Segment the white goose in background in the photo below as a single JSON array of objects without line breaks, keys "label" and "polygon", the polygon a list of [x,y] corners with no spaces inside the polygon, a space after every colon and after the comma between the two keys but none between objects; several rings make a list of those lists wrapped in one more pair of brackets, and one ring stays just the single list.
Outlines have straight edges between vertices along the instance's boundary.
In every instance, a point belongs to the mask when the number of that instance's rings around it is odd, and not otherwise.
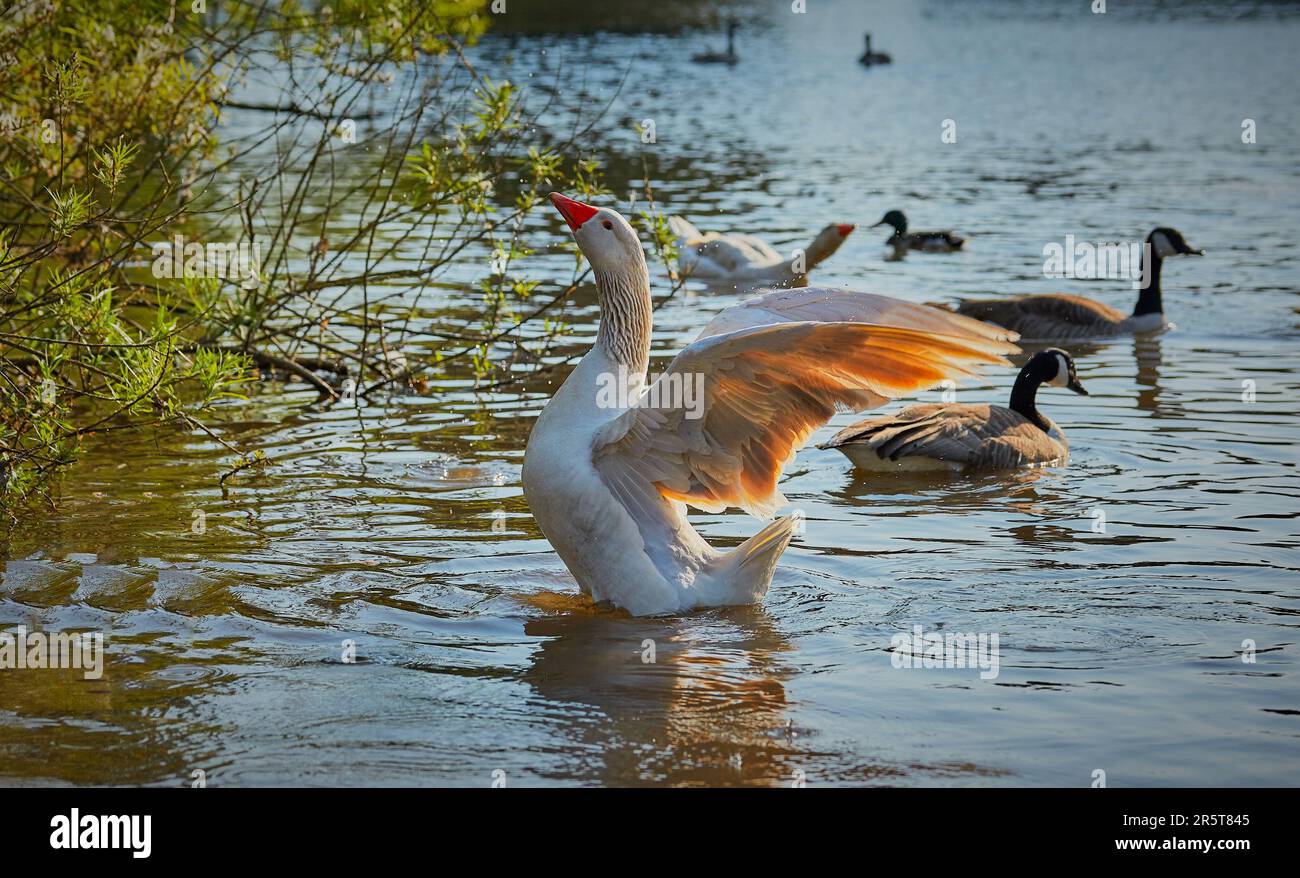
[{"label": "white goose in background", "polygon": [[[720,313],[649,388],[644,387],[651,339],[652,305],[646,261],[636,233],[617,211],[589,206],[555,193],[551,197],[593,269],[601,312],[596,342],[548,403],[530,433],[522,471],[523,489],[533,516],[585,593],[638,615],[673,613],[700,607],[753,603],[762,599],[795,526],[794,517],[781,517],[729,552],[714,550],[684,517],[686,504],[713,512],[736,506],[767,519],[785,502],[776,485],[783,466],[815,430],[841,406],[862,410],[954,378],[969,377],[979,364],[1005,364],[1015,334],[947,311],[865,293],[813,288],[769,292]],[[665,391],[673,386],[700,386],[701,397],[675,399]]]},{"label": "white goose in background", "polygon": [[744,233],[701,232],[687,220],[679,216],[673,216],[669,218],[670,228],[677,238],[679,275],[702,280],[782,284],[805,276],[809,270],[833,254],[856,228],[854,224],[841,223],[827,225],[801,254],[782,256],[775,248],[758,238]]}]

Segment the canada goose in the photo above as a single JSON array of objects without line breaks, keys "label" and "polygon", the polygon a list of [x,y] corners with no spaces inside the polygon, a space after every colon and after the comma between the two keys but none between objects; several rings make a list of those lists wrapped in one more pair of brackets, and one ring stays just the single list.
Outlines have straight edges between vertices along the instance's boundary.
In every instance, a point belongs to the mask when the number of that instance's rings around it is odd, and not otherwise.
[{"label": "canada goose", "polygon": [[732,19],[727,26],[727,48],[725,53],[719,52],[706,52],[695,55],[691,60],[695,63],[707,64],[716,63],[735,65],[738,60],[734,47],[734,36],[739,24]]},{"label": "canada goose", "polygon": [[965,238],[950,231],[907,232],[908,224],[905,216],[901,210],[890,210],[873,227],[887,224],[893,227],[894,231],[887,243],[897,251],[918,250],[929,252],[950,252],[961,249],[965,242]]},{"label": "canada goose", "polygon": [[871,41],[871,33],[865,33],[865,50],[863,55],[859,59],[859,63],[865,66],[870,66],[878,64],[889,64],[893,62],[891,56],[885,53],[872,52]]},{"label": "canada goose", "polygon": [[671,216],[668,223],[676,237],[679,273],[696,279],[741,282],[784,283],[807,274],[809,270],[836,252],[856,227],[852,224],[838,223],[825,226],[803,252],[796,256],[786,257],[762,240],[744,233],[701,232],[681,216]]},{"label": "canada goose", "polygon": [[1011,392],[1009,407],[990,405],[926,404],[908,406],[893,416],[865,419],[844,429],[818,448],[838,448],[860,469],[878,471],[903,471],[1019,468],[1049,465],[1066,460],[1069,445],[1060,429],[1036,409],[1035,398],[1040,383],[1062,386],[1082,395],[1088,394],[1077,379],[1073,357],[1061,349],[1046,349],[1035,354],[1021,370]]},{"label": "canada goose", "polygon": [[595,342],[542,410],[529,435],[521,472],[524,495],[536,522],[585,593],[641,616],[762,601],[779,558],[793,537],[797,516],[780,517],[734,548],[719,550],[708,545],[685,518],[686,504],[715,512],[735,506],[767,519],[785,502],[777,485],[784,463],[839,406],[862,409],[972,373],[978,365],[1005,363],[1013,333],[946,311],[866,293],[814,288],[772,291],[719,313],[653,384],[647,382],[653,311],[647,262],[636,232],[617,211],[584,204],[552,192],[551,198],[593,270],[601,314]]},{"label": "canada goose", "polygon": [[[960,301],[956,309],[959,313],[1014,329],[1025,339],[1052,340],[1067,340],[1113,336],[1160,330],[1166,325],[1161,297],[1161,270],[1164,257],[1180,255],[1204,255],[1205,251],[1191,248],[1177,229],[1160,227],[1151,231],[1142,255],[1144,281],[1132,314],[1126,315],[1111,307],[1086,297],[1061,294],[1032,295],[997,299],[968,299]],[[1148,253],[1150,257],[1149,271],[1145,263]]]}]

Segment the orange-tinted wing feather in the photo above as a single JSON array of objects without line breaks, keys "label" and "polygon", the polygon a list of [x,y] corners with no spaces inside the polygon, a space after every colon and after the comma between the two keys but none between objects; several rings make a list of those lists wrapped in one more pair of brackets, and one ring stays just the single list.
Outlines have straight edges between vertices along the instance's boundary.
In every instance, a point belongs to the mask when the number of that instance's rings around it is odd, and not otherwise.
[{"label": "orange-tinted wing feather", "polygon": [[[702,375],[703,401],[694,419],[685,405],[632,408],[598,434],[593,455],[598,470],[623,477],[631,470],[655,485],[663,496],[714,512],[734,505],[765,519],[786,501],[776,487],[782,469],[809,437],[841,407],[856,410],[872,409],[887,401],[936,386],[942,381],[973,377],[978,366],[988,364],[1009,365],[1002,355],[1015,347],[987,337],[983,331],[964,336],[940,335],[912,328],[848,322],[791,322],[757,326],[699,339],[677,356],[657,382],[686,381]],[[663,393],[650,387],[645,398],[658,399]]]}]

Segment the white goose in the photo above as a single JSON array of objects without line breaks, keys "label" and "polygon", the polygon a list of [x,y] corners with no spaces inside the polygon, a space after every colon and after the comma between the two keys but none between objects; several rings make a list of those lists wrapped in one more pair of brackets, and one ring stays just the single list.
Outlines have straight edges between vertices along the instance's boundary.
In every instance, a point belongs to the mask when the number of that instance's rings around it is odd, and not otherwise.
[{"label": "white goose", "polygon": [[[786,461],[840,405],[863,410],[952,378],[971,376],[977,364],[1004,363],[1015,334],[950,312],[865,293],[811,288],[771,292],[724,311],[672,361],[654,385],[644,389],[650,346],[652,307],[646,261],[636,233],[618,212],[577,202],[557,194],[550,196],[594,270],[601,312],[596,342],[545,407],[529,437],[522,473],[523,490],[535,519],[585,593],[639,615],[674,613],[698,607],[754,603],[764,598],[777,560],[791,538],[795,519],[782,517],[727,553],[711,548],[685,519],[685,504],[716,512],[734,505],[764,519],[785,502],[775,484]],[[666,398],[665,389],[699,381],[703,392],[699,407]]]},{"label": "white goose", "polygon": [[805,276],[810,269],[833,254],[857,226],[845,223],[833,224],[825,226],[804,252],[785,257],[769,244],[751,235],[741,233],[701,232],[688,221],[678,215],[669,218],[670,227],[677,239],[679,274],[697,279],[732,282],[785,283]]}]

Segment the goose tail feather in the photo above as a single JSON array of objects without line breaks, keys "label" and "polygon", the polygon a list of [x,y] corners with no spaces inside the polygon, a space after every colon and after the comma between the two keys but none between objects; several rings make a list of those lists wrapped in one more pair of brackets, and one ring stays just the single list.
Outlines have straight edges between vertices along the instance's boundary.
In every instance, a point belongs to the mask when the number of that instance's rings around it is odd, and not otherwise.
[{"label": "goose tail feather", "polygon": [[788,515],[772,522],[716,561],[711,573],[712,584],[719,590],[717,605],[754,603],[761,600],[768,590],[779,558],[788,546],[800,521],[799,515]]}]

